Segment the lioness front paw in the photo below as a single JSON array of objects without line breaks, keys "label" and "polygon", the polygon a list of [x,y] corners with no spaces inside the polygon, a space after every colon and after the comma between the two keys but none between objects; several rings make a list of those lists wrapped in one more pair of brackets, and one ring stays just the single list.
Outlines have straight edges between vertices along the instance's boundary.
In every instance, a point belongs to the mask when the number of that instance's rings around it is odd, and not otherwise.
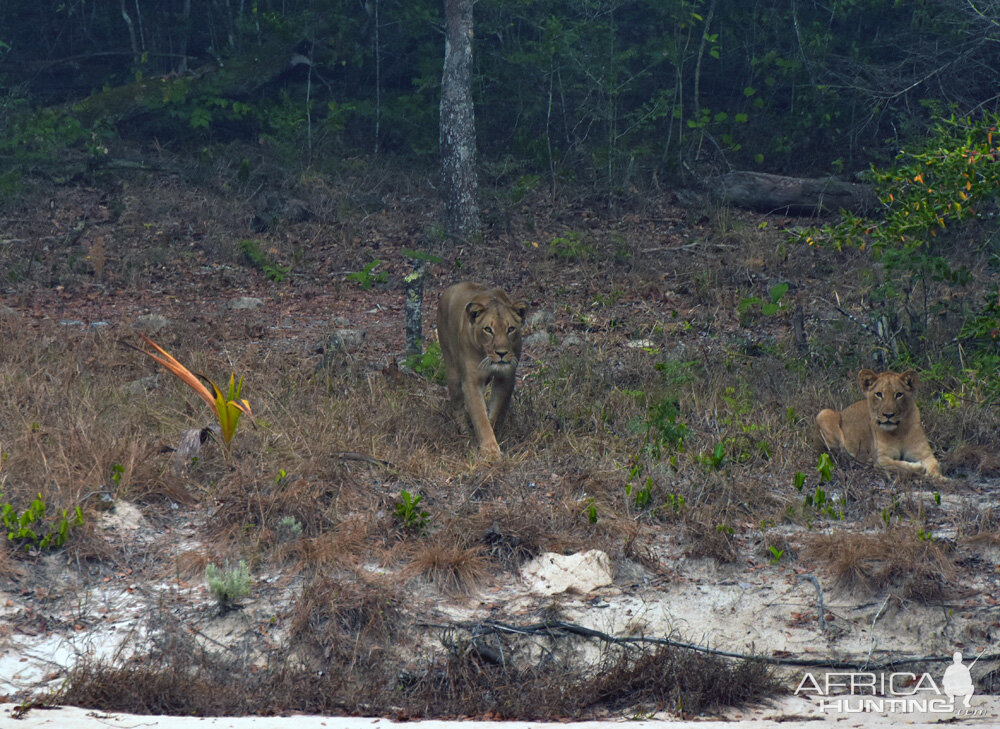
[{"label": "lioness front paw", "polygon": [[499,447],[495,442],[490,444],[483,444],[480,449],[480,454],[483,460],[492,462],[502,458],[502,454]]}]

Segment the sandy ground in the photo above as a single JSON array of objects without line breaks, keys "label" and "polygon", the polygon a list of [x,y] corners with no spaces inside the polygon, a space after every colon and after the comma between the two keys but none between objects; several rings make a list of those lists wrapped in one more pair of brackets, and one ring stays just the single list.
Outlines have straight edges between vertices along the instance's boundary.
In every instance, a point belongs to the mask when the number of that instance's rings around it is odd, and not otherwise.
[{"label": "sandy ground", "polygon": [[[5,729],[132,729],[151,727],[161,729],[383,729],[417,725],[422,729],[515,729],[584,729],[607,726],[609,722],[544,723],[540,722],[429,721],[398,723],[375,717],[326,717],[314,716],[213,718],[144,716],[67,707],[31,709],[20,720],[11,716],[16,705],[3,703],[0,707],[0,725]],[[941,715],[937,717],[915,714],[881,714],[871,713],[825,717],[816,706],[806,701],[793,698],[778,701],[772,706],[736,713],[724,719],[684,721],[655,719],[627,722],[630,727],[650,726],[659,729],[696,725],[701,729],[818,729],[829,726],[844,729],[858,727],[907,726],[916,729],[948,723],[970,726],[1000,726],[1000,698],[990,696],[972,698],[970,716]]]}]

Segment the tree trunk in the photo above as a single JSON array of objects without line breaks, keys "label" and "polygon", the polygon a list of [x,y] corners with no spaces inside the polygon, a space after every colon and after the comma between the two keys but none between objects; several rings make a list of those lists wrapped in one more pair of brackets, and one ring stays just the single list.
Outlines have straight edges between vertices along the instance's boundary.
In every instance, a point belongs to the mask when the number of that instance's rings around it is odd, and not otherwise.
[{"label": "tree trunk", "polygon": [[842,208],[858,214],[866,214],[875,208],[877,201],[871,185],[850,183],[832,178],[795,178],[755,172],[735,171],[710,181],[710,186],[721,200],[737,206],[764,212],[778,212],[788,214],[811,214],[836,213]]},{"label": "tree trunk", "polygon": [[444,0],[446,24],[445,55],[441,89],[439,138],[442,161],[442,178],[447,231],[450,236],[468,240],[479,232],[480,226],[477,196],[476,153],[476,135],[472,89],[472,74],[473,0]]}]

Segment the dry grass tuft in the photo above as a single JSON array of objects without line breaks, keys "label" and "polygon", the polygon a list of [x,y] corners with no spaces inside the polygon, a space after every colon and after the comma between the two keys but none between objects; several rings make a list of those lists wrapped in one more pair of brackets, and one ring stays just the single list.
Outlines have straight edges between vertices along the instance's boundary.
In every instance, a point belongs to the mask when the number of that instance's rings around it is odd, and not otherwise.
[{"label": "dry grass tuft", "polygon": [[907,527],[897,527],[892,529],[875,533],[855,533],[845,532],[816,535],[807,540],[803,552],[805,558],[820,563],[832,573],[838,585],[844,589],[869,594],[889,589],[900,598],[931,601],[944,597],[949,578],[954,574],[954,566],[950,557],[951,548],[941,541],[920,538],[918,530]]},{"label": "dry grass tuft", "polygon": [[409,549],[410,557],[406,572],[423,576],[443,592],[455,594],[467,594],[485,578],[488,573],[488,564],[484,548],[477,544],[469,544],[456,534],[444,530],[435,534],[426,540],[421,540]]},{"label": "dry grass tuft", "polygon": [[635,709],[644,705],[647,709],[667,710],[684,717],[694,716],[721,706],[739,705],[759,700],[778,689],[772,666],[752,659],[730,662],[698,652],[666,646],[654,651],[623,655],[598,673],[588,689],[595,703],[614,709]]},{"label": "dry grass tuft", "polygon": [[303,589],[295,604],[290,633],[292,644],[304,649],[324,666],[332,662],[342,666],[374,665],[394,652],[400,641],[402,630],[402,598],[393,582],[362,571],[351,571],[332,576],[322,575],[314,577]]}]

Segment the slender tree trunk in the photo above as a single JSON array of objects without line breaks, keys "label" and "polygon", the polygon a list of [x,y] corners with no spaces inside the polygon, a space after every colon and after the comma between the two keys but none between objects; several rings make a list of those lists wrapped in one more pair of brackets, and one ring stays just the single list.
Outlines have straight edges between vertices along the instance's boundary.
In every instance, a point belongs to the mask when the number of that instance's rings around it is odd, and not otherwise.
[{"label": "slender tree trunk", "polygon": [[440,110],[440,145],[442,160],[442,177],[446,219],[445,224],[449,235],[464,239],[475,236],[480,230],[479,208],[477,200],[476,135],[472,89],[473,0],[444,0],[446,24],[445,55],[442,79]]}]

